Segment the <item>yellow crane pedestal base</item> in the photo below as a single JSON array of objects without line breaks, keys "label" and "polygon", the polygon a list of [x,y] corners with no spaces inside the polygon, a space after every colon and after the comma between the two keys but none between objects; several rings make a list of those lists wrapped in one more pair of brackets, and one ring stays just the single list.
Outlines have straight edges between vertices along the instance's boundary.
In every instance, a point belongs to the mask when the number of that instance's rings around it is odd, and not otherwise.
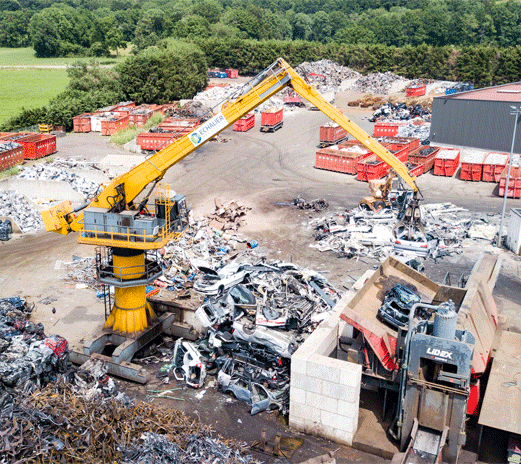
[{"label": "yellow crane pedestal base", "polygon": [[114,286],[115,290],[113,305],[104,327],[103,334],[89,342],[85,343],[81,352],[76,350],[71,352],[71,360],[76,363],[81,364],[92,357],[103,361],[106,365],[110,374],[125,378],[140,383],[147,383],[149,374],[138,365],[130,363],[134,354],[144,347],[160,334],[171,327],[178,314],[170,313],[157,317],[146,299],[146,285],[162,274],[161,266],[145,259],[145,254],[143,250],[111,248],[111,258],[105,262],[97,259],[98,265],[97,272],[99,281],[108,286]]},{"label": "yellow crane pedestal base", "polygon": [[[146,282],[147,274],[145,264],[145,253],[141,250],[133,250],[114,248],[112,252],[113,260],[113,277],[115,285],[114,305],[104,327],[105,328],[131,337],[145,330],[156,317],[152,309],[146,300]],[[138,284],[132,287],[132,282]]]}]

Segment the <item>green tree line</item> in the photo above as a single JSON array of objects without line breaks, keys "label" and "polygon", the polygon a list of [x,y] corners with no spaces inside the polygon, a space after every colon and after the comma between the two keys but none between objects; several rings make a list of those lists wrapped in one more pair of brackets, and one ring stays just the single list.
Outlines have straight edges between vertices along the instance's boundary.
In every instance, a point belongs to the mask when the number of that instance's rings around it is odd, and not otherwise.
[{"label": "green tree line", "polygon": [[305,41],[259,41],[231,39],[225,40],[211,38],[195,41],[203,51],[210,67],[235,68],[242,74],[253,74],[262,70],[280,56],[294,67],[302,62],[328,59],[363,73],[382,72],[390,71],[408,78],[421,78],[456,81],[468,81],[480,86],[512,82],[521,80],[521,47],[471,46],[461,47],[449,46],[439,47],[426,45],[397,47],[380,45],[352,45],[331,43],[327,44]]},{"label": "green tree line", "polygon": [[440,47],[453,45],[459,47],[482,45],[505,48],[521,45],[521,2],[516,0],[219,0],[67,0],[60,2],[49,0],[0,0],[0,46],[13,47],[33,46],[38,56],[105,56],[130,42],[137,53],[167,37],[179,39],[199,39],[302,40],[323,44],[356,45],[363,44],[401,47],[425,45]]},{"label": "green tree line", "polygon": [[267,67],[279,56],[283,57],[294,67],[304,61],[329,59],[364,73],[391,71],[409,78],[422,78],[457,81],[469,81],[481,86],[517,81],[521,80],[521,47],[502,48],[490,46],[471,46],[459,48],[451,46],[439,47],[424,45],[417,46],[393,47],[378,45],[353,45],[323,44],[306,41],[263,41],[232,39],[223,40],[210,38],[204,40],[198,39],[193,43],[166,39],[134,56],[130,56],[123,62],[111,69],[79,62],[67,69],[71,82],[66,91],[52,99],[46,107],[33,110],[26,110],[3,125],[0,130],[11,130],[43,122],[64,125],[70,130],[73,116],[122,101],[132,100],[138,103],[160,103],[192,97],[207,85],[207,67],[236,68],[243,74],[254,74]]}]

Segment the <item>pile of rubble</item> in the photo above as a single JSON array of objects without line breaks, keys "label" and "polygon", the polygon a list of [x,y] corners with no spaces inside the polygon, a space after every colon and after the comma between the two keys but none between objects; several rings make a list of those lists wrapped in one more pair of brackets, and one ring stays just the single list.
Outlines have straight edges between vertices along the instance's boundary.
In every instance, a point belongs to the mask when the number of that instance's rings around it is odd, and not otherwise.
[{"label": "pile of rubble", "polygon": [[356,80],[350,89],[357,91],[371,93],[382,94],[384,95],[394,91],[398,92],[404,86],[407,81],[406,79],[389,71],[382,73],[373,73],[362,76]]},{"label": "pile of rubble", "polygon": [[210,227],[216,230],[227,231],[231,230],[235,231],[240,227],[246,225],[245,218],[246,212],[251,208],[241,204],[236,201],[231,201],[224,203],[219,199],[214,199],[215,207],[215,212],[207,217],[211,220]]},{"label": "pile of rubble", "polygon": [[43,228],[43,222],[39,213],[36,209],[24,196],[13,190],[8,190],[0,192],[0,216],[11,217],[18,227],[25,233],[35,232]]},{"label": "pile of rubble", "polygon": [[397,240],[393,231],[398,223],[398,211],[386,207],[378,212],[366,211],[359,208],[314,219],[309,223],[314,232],[315,243],[310,245],[322,252],[333,251],[338,257],[353,258],[367,257],[382,260],[392,254],[435,259],[461,253],[464,247],[484,241],[493,243],[499,225],[500,215],[483,216],[449,204],[429,204],[421,207],[425,233],[413,241]]},{"label": "pile of rubble", "polygon": [[70,167],[68,161],[61,159],[57,159],[50,163],[40,164],[26,168],[16,177],[26,179],[60,181],[67,182],[73,189],[87,198],[93,197],[97,194],[100,187],[99,184],[88,179],[84,178],[73,172],[69,172],[65,167]]}]

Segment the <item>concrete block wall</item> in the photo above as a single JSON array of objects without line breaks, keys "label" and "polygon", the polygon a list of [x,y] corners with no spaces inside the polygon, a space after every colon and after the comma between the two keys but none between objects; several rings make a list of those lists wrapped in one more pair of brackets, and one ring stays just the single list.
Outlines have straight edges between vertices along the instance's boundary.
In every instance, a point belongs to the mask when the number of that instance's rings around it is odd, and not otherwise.
[{"label": "concrete block wall", "polygon": [[297,430],[330,439],[336,442],[351,445],[358,426],[358,416],[362,366],[330,357],[336,350],[338,338],[343,328],[339,318],[343,305],[341,300],[327,319],[322,322],[319,326],[292,356],[291,363],[290,402],[289,426]]}]

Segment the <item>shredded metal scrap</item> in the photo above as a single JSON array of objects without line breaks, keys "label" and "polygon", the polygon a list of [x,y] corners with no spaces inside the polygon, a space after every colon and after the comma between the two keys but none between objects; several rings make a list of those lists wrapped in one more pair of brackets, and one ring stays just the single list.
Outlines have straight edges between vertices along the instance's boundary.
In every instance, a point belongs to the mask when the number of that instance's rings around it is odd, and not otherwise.
[{"label": "shredded metal scrap", "polygon": [[18,226],[24,233],[35,232],[43,228],[43,222],[39,213],[34,206],[24,196],[13,190],[8,190],[6,191],[0,192],[0,216],[11,217]]},{"label": "shredded metal scrap", "polygon": [[58,159],[50,163],[40,164],[24,169],[17,177],[19,178],[41,180],[62,181],[67,182],[73,189],[86,197],[93,197],[97,194],[100,187],[97,183],[85,178],[84,178],[73,172],[68,172],[67,168],[72,167],[70,163],[62,159]]},{"label": "shredded metal scrap", "polygon": [[[147,462],[185,464],[200,463],[230,463],[245,464],[255,462],[248,456],[243,456],[239,453],[241,446],[233,441],[221,442],[210,438],[211,430],[209,426],[193,421],[180,411],[168,409],[161,409],[146,403],[139,403],[133,406],[120,402],[115,397],[105,398],[99,395],[92,398],[77,395],[68,383],[57,383],[3,407],[0,411],[0,434],[2,438],[0,445],[0,463],[16,462],[60,464],[64,462],[100,463],[118,462],[138,464]],[[154,433],[149,433],[153,427]]]}]

